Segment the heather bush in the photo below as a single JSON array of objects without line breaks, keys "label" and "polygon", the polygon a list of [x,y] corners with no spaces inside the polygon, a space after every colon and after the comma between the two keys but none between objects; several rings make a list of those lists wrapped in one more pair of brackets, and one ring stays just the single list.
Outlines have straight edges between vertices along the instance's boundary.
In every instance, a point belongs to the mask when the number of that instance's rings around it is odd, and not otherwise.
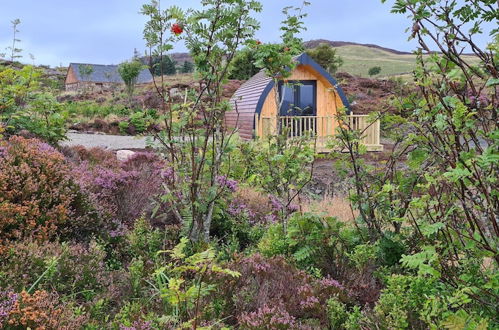
[{"label": "heather bush", "polygon": [[234,317],[233,321],[238,320],[246,324],[250,324],[252,319],[257,324],[265,324],[259,322],[267,322],[268,307],[278,307],[279,313],[289,321],[294,320],[298,323],[319,323],[323,326],[327,326],[327,313],[323,307],[331,296],[337,296],[344,301],[349,301],[348,293],[341,284],[330,278],[316,279],[288,263],[281,257],[266,258],[258,254],[247,257],[241,258],[230,263],[228,267],[241,273],[241,277],[224,280],[223,293],[225,301],[224,315]]},{"label": "heather bush", "polygon": [[6,141],[0,141],[0,246],[5,246],[8,240],[30,237],[39,240],[51,239],[82,218],[95,219],[95,214],[72,177],[70,167],[66,162],[63,155],[47,144],[35,139],[27,139],[15,136]]},{"label": "heather bush", "polygon": [[75,329],[80,327],[88,319],[83,315],[77,316],[68,305],[61,302],[55,294],[41,290],[30,294],[24,291],[17,295],[13,307],[8,313],[4,322],[0,324],[6,329]]},{"label": "heather bush", "polygon": [[52,242],[39,243],[35,241],[23,241],[12,244],[8,251],[4,253],[4,257],[0,263],[0,287],[10,286],[16,290],[41,289],[61,294],[83,302],[91,300],[96,297],[121,298],[129,293],[129,281],[122,271],[108,271],[105,261],[106,255],[101,246],[94,242],[87,246],[81,243],[63,244]]},{"label": "heather bush", "polygon": [[80,146],[75,146],[71,147],[62,147],[61,151],[65,156],[68,161],[77,165],[83,162],[87,162],[91,165],[101,165],[114,168],[119,166],[119,161],[118,161],[114,152],[99,147],[87,148]]},{"label": "heather bush", "polygon": [[11,311],[16,307],[16,304],[19,298],[18,294],[11,290],[0,290],[0,326],[3,326],[7,320],[9,316]]},{"label": "heather bush", "polygon": [[262,224],[254,223],[251,215],[251,211],[242,203],[234,199],[228,203],[232,196],[226,196],[218,200],[214,209],[213,221],[210,230],[210,234],[218,243],[227,258],[233,254],[255,245],[260,239],[265,228]]},{"label": "heather bush", "polygon": [[243,312],[238,319],[240,326],[244,329],[255,329],[253,330],[262,329],[299,329],[301,328],[297,323],[296,319],[280,306],[274,306],[270,307],[266,305],[259,308],[256,312],[246,313]]},{"label": "heather bush", "polygon": [[244,187],[238,187],[229,206],[228,211],[232,216],[245,216],[251,224],[263,224],[267,223],[276,210],[272,205],[271,200],[268,195],[253,188],[242,186]]},{"label": "heather bush", "polygon": [[[210,233],[222,246],[226,254],[230,255],[256,245],[264,233],[268,230],[268,226],[277,222],[285,207],[274,195],[265,194],[258,190],[243,186],[235,185],[236,181],[226,179],[234,185],[232,192],[229,188],[230,193],[220,195],[217,201]],[[292,204],[288,209],[287,213],[291,214],[298,209]]]},{"label": "heather bush", "polygon": [[88,196],[99,212],[100,216],[106,220],[103,230],[113,237],[123,236],[134,221],[146,213],[149,219],[164,225],[165,221],[159,215],[152,218],[154,197],[159,193],[162,181],[160,169],[164,166],[157,156],[151,153],[138,153],[124,162],[117,161],[114,153],[97,148],[86,150],[82,148],[77,148],[65,151],[71,158],[75,165],[74,173],[77,181],[83,190]]},{"label": "heather bush", "polygon": [[157,322],[152,322],[158,317],[151,313],[144,315],[144,305],[139,302],[133,301],[135,302],[129,302],[123,305],[119,311],[114,317],[113,324],[114,328],[117,328],[121,330],[144,330],[155,329],[159,328]]}]

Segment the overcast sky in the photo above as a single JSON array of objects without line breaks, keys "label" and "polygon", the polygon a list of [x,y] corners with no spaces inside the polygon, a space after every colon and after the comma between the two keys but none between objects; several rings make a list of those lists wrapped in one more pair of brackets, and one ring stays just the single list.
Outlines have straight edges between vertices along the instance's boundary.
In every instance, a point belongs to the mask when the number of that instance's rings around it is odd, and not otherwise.
[{"label": "overcast sky", "polygon": [[[141,6],[146,0],[0,0],[0,53],[12,41],[10,21],[16,18],[21,20],[19,37],[24,57],[21,61],[30,62],[28,54],[34,54],[37,64],[66,65],[71,62],[110,64],[116,64],[131,57],[135,47],[142,53],[145,47],[145,43],[142,38],[142,31],[146,18],[139,14]],[[392,0],[382,5],[380,0],[311,0],[312,4],[307,9],[308,15],[306,19],[307,31],[302,34],[303,40],[318,39],[371,43],[400,50],[412,51],[416,44],[407,42],[407,36],[404,31],[410,23],[406,17],[389,13]],[[300,5],[300,0],[261,0],[264,10],[258,17],[261,23],[261,29],[256,36],[264,42],[279,41],[279,23],[282,19],[281,8],[291,4]],[[201,0],[162,0],[163,7],[175,4],[184,7],[198,7]],[[186,51],[182,45],[178,45],[174,51]]]}]

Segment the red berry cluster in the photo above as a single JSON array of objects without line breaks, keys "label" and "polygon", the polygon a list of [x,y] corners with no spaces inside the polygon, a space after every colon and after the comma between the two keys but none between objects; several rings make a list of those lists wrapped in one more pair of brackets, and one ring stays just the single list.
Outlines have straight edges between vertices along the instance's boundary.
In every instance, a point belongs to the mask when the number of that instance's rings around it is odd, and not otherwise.
[{"label": "red berry cluster", "polygon": [[178,36],[178,35],[182,34],[183,30],[183,26],[181,24],[175,23],[174,23],[171,28],[171,32]]}]

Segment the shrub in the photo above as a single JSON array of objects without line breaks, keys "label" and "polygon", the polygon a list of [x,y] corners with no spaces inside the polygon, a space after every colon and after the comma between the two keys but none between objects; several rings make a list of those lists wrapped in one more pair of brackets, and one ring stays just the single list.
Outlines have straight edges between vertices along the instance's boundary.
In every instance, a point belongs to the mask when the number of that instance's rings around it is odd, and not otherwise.
[{"label": "shrub", "polygon": [[332,74],[336,73],[339,68],[343,65],[343,59],[336,53],[336,49],[330,45],[326,43],[321,43],[320,45],[313,49],[307,51],[307,54],[311,56],[314,60],[326,70]]},{"label": "shrub", "polygon": [[19,298],[19,295],[14,292],[10,290],[0,290],[0,326],[4,325],[7,320],[9,316],[11,311],[14,309]]},{"label": "shrub", "polygon": [[[89,195],[93,203],[103,217],[108,220],[105,229],[113,236],[122,236],[126,227],[130,226],[133,222],[145,213],[151,216],[153,197],[159,192],[161,184],[161,169],[164,165],[157,156],[151,153],[138,153],[131,158],[124,162],[117,161],[114,153],[95,148],[90,150],[75,148],[72,157],[76,163],[75,176],[77,181],[85,192]],[[66,150],[67,155],[72,152],[70,150]]]},{"label": "shrub", "polygon": [[252,224],[262,224],[267,222],[269,213],[270,215],[274,210],[267,195],[249,187],[238,187],[229,206],[229,212],[234,216],[240,216],[244,214]]},{"label": "shrub", "polygon": [[165,313],[171,316],[171,322],[175,327],[179,326],[183,327],[187,326],[196,329],[206,312],[204,306],[205,305],[204,298],[210,295],[216,288],[215,280],[216,275],[222,275],[231,278],[236,278],[240,276],[239,273],[230,269],[221,267],[217,262],[217,256],[215,251],[209,247],[200,252],[188,255],[187,250],[188,239],[181,238],[180,243],[170,250],[160,252],[167,254],[170,260],[169,262],[155,270],[153,274],[154,282],[153,287],[155,292],[161,299]]},{"label": "shrub", "polygon": [[239,319],[239,325],[246,329],[295,329],[299,328],[297,324],[296,319],[287,312],[281,308],[283,306],[274,306],[270,307],[266,305],[257,310],[256,312],[246,313],[242,313]]},{"label": "shrub", "polygon": [[16,70],[13,68],[0,69],[0,109],[2,109],[0,116],[0,122],[5,123],[7,133],[12,134],[17,134],[22,131],[26,130],[40,138],[52,143],[55,143],[65,138],[65,121],[67,114],[52,94],[45,92],[40,92],[40,82],[42,71],[31,66],[24,66],[21,70]]},{"label": "shrub", "polygon": [[111,167],[118,167],[119,163],[114,152],[98,147],[90,148],[86,148],[82,146],[75,146],[71,147],[65,147],[61,148],[61,151],[71,163],[79,164],[86,161],[91,165],[101,165]]},{"label": "shrub", "polygon": [[63,295],[68,295],[80,301],[88,301],[98,296],[113,297],[128,294],[129,288],[128,281],[120,271],[111,271],[107,270],[105,262],[106,255],[101,246],[93,242],[88,246],[81,243],[68,245],[51,242],[39,243],[35,241],[24,241],[13,244],[5,255],[0,265],[0,283],[4,286],[11,285],[15,290],[32,289],[37,288],[56,292]]},{"label": "shrub", "polygon": [[[243,194],[240,187],[235,188],[235,181],[224,178],[225,182],[224,186],[233,185],[232,188],[237,190],[231,193],[228,187],[229,192],[220,196],[215,205],[213,219],[210,230],[210,235],[217,239],[222,246],[226,257],[231,256],[234,252],[239,252],[251,246],[254,246],[260,239],[265,229],[264,224],[265,219],[260,211],[257,215],[254,211],[253,205],[248,207],[246,201],[252,202],[252,196]],[[261,211],[264,213],[265,205],[262,205]],[[264,198],[264,203],[268,203],[268,198]],[[244,191],[252,191],[245,188]]]},{"label": "shrub", "polygon": [[346,322],[348,315],[345,304],[341,302],[334,298],[332,298],[327,301],[327,305],[329,324],[331,329],[341,329],[342,325]]},{"label": "shrub", "polygon": [[43,291],[35,291],[32,295],[24,291],[18,295],[13,307],[9,312],[7,318],[2,325],[9,329],[15,329],[19,328],[26,329],[75,329],[80,327],[86,319],[85,315],[76,316],[68,306],[61,303],[58,299],[56,295]]},{"label": "shrub", "polygon": [[381,67],[379,66],[373,66],[375,67],[371,67],[368,71],[369,76],[373,76],[378,75],[381,71]]},{"label": "shrub", "polygon": [[338,280],[347,288],[352,299],[362,304],[373,304],[378,298],[381,285],[373,275],[376,268],[372,263],[376,260],[369,257],[375,255],[366,250],[366,246],[362,244],[362,233],[357,230],[334,218],[322,217],[311,214],[300,214],[296,213],[290,218],[286,232],[281,224],[273,224],[267,230],[258,245],[259,252],[269,257],[280,255],[285,256],[299,268],[317,276],[330,276]]},{"label": "shrub", "polygon": [[151,109],[152,110],[134,112],[130,116],[128,120],[120,122],[119,125],[120,131],[123,133],[133,134],[142,133],[146,132],[149,129],[153,127],[158,118],[156,111]]},{"label": "shrub", "polygon": [[328,298],[334,295],[339,296],[344,301],[348,300],[348,296],[342,285],[336,281],[329,278],[323,279],[315,279],[286,262],[281,256],[268,259],[258,254],[248,257],[236,260],[229,264],[230,268],[242,274],[239,278],[228,279],[224,282],[223,293],[226,298],[225,315],[231,315],[244,324],[250,324],[252,320],[260,324],[267,321],[268,307],[278,307],[279,314],[287,319],[291,325],[292,318],[301,323],[314,320],[323,326],[327,326],[327,316],[324,306]]},{"label": "shrub", "polygon": [[59,141],[66,139],[66,121],[68,114],[57,101],[53,95],[49,93],[36,93],[30,98],[28,106],[17,111],[9,120],[10,133],[17,133],[26,130],[37,137],[54,145]]},{"label": "shrub", "polygon": [[[140,218],[135,223],[132,230],[127,233],[126,238],[127,249],[133,258],[140,258],[149,262],[157,260],[158,256],[157,252],[174,246],[177,239],[176,235],[180,230],[180,228],[176,227],[171,228],[172,230],[167,233],[163,232],[156,228],[153,228],[150,223],[144,218]],[[172,234],[171,236],[167,236],[168,233]]]},{"label": "shrub", "polygon": [[287,231],[285,233],[282,224],[275,224],[270,227],[258,245],[261,252],[266,256],[285,255],[290,256],[299,268],[310,270],[317,269],[325,274],[329,274],[335,277],[341,275],[341,270],[347,262],[345,255],[355,244],[359,238],[343,223],[334,218],[322,217],[307,213],[303,215],[296,213],[289,220]]},{"label": "shrub", "polygon": [[485,310],[473,310],[473,302],[470,296],[473,294],[471,288],[463,287],[454,288],[438,282],[436,278],[425,276],[401,275],[391,275],[387,280],[386,286],[375,306],[372,313],[367,313],[364,322],[369,328],[430,328],[439,329],[443,328],[454,329],[466,328],[471,329],[487,329],[489,321],[485,316]]},{"label": "shrub", "polygon": [[70,168],[65,161],[64,156],[47,144],[35,139],[27,139],[15,136],[10,138],[8,142],[0,142],[0,245],[4,245],[6,240],[30,237],[41,240],[51,239],[72,221],[76,221],[78,217],[90,214],[91,210],[85,201],[77,185],[72,178]]},{"label": "shrub", "polygon": [[234,58],[230,71],[229,79],[245,80],[249,79],[261,70],[255,66],[254,62],[256,61],[255,54],[255,50],[251,48],[245,48],[237,52]]}]

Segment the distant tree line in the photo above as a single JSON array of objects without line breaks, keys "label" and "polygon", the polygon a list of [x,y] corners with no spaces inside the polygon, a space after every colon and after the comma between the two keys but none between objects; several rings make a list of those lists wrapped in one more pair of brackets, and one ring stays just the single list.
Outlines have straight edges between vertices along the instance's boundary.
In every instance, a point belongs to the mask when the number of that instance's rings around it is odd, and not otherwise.
[{"label": "distant tree line", "polygon": [[177,73],[190,73],[194,72],[195,68],[193,63],[188,61],[184,61],[182,65],[178,66],[176,61],[171,58],[171,56],[166,55],[162,57],[156,56],[151,58],[147,57],[143,57],[139,60],[149,67],[151,74],[155,76],[168,75],[173,75]]}]

